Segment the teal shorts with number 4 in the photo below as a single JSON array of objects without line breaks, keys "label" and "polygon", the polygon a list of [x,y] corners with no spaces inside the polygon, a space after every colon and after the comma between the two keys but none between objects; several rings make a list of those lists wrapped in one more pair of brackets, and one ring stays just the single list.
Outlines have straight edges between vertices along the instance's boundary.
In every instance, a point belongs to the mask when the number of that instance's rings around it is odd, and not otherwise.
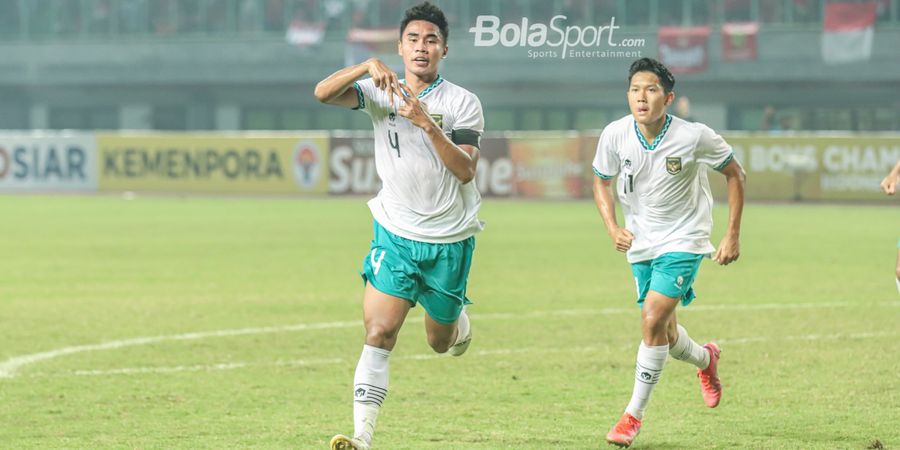
[{"label": "teal shorts with number 4", "polygon": [[692,286],[699,268],[701,260],[706,255],[681,252],[672,252],[663,254],[653,259],[632,264],[632,269],[638,294],[637,303],[642,306],[648,292],[652,290],[669,297],[681,300],[682,305],[687,306],[695,297]]},{"label": "teal shorts with number 4", "polygon": [[463,306],[471,303],[466,296],[467,279],[471,263],[475,242],[474,236],[458,242],[450,243],[429,243],[411,240],[395,235],[374,221],[374,234],[369,253],[364,259],[361,277],[377,290],[386,294],[404,299],[415,305],[421,304],[430,317],[437,322],[444,324],[450,324],[456,321],[461,313]]}]

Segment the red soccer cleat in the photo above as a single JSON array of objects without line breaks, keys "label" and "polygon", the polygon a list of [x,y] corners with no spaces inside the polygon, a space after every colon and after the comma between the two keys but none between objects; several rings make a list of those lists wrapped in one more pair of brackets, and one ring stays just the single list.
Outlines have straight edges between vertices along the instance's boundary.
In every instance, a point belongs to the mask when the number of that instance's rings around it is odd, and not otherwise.
[{"label": "red soccer cleat", "polygon": [[703,346],[710,352],[710,361],[707,369],[698,369],[698,376],[700,380],[701,390],[703,398],[707,406],[711,408],[715,408],[719,404],[722,393],[722,386],[717,371],[717,365],[721,351],[717,345],[713,343],[709,343]]},{"label": "red soccer cleat", "polygon": [[622,416],[617,423],[609,432],[606,437],[607,442],[614,445],[625,448],[629,447],[632,443],[634,439],[639,433],[642,422],[626,412]]}]

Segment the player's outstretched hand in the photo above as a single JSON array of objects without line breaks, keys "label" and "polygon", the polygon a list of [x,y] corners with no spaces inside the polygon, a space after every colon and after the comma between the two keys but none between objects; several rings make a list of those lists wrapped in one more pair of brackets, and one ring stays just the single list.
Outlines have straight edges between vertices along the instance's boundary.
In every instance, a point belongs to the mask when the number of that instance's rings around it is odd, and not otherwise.
[{"label": "player's outstretched hand", "polygon": [[372,58],[366,61],[368,72],[373,80],[376,87],[385,91],[389,94],[390,100],[390,105],[394,107],[394,94],[401,95],[399,87],[400,84],[397,76],[389,67],[376,58]]},{"label": "player's outstretched hand", "polygon": [[900,177],[890,174],[884,178],[880,184],[883,191],[888,195],[894,195],[896,192],[896,188]]},{"label": "player's outstretched hand", "polygon": [[722,265],[727,265],[737,260],[740,254],[740,246],[738,238],[726,235],[721,242],[713,258],[713,260]]},{"label": "player's outstretched hand", "polygon": [[403,104],[398,108],[398,112],[401,116],[406,118],[416,126],[424,129],[433,123],[433,121],[427,110],[427,105],[419,100],[406,85],[400,84],[399,87]]},{"label": "player's outstretched hand", "polygon": [[622,252],[627,252],[630,248],[634,239],[634,235],[628,230],[624,228],[618,228],[611,236],[614,241],[614,245],[617,251]]}]

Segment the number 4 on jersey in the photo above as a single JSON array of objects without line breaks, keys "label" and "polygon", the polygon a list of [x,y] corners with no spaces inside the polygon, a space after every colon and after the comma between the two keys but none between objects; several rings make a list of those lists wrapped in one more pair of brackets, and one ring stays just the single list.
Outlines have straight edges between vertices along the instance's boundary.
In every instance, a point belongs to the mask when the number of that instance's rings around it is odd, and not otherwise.
[{"label": "number 4 on jersey", "polygon": [[376,253],[379,249],[373,249],[370,255],[370,265],[372,266],[374,275],[377,275],[379,271],[386,252],[385,250],[382,250],[380,256],[376,257]]},{"label": "number 4 on jersey", "polygon": [[388,135],[389,141],[390,146],[396,150],[398,158],[400,157],[399,142],[398,134],[395,130],[393,133],[393,139],[392,137],[392,133],[389,129],[388,131]]}]

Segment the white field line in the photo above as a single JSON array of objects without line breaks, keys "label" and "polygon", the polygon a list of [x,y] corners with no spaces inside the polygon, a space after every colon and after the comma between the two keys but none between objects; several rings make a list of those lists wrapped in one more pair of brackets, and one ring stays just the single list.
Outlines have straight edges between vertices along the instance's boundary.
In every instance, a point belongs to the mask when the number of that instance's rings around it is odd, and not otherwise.
[{"label": "white field line", "polygon": [[143,337],[113,341],[97,344],[73,346],[37,353],[12,357],[0,364],[0,378],[10,378],[15,376],[17,370],[24,366],[70,354],[104,350],[110,350],[128,347],[152,344],[169,341],[182,341],[221,337],[289,332],[313,330],[357,327],[361,323],[357,321],[345,321],[308,324],[302,324],[274,327],[259,327],[188,333],[183,334]]},{"label": "white field line", "polygon": [[[99,376],[149,374],[165,374],[181,372],[206,372],[259,367],[291,367],[337,365],[348,365],[354,362],[348,358],[325,358],[321,359],[300,359],[269,362],[237,362],[202,365],[163,367],[144,367],[101,370],[78,370],[58,375],[61,376]],[[815,334],[792,336],[759,336],[755,337],[717,340],[719,344],[737,345],[777,341],[819,341],[852,340],[892,337],[900,336],[900,331],[888,332]],[[610,346],[595,345],[592,346],[569,347],[558,349],[542,348],[493,349],[472,352],[473,357],[522,354],[537,355],[543,354],[582,353],[592,353],[606,349]],[[392,360],[408,360],[415,361],[448,358],[450,356],[432,353],[397,356]],[[621,347],[628,349],[635,347],[632,343]],[[34,373],[33,377],[38,377],[43,375]]]},{"label": "white field line", "polygon": [[[0,364],[0,379],[15,377],[18,370],[25,366],[66,355],[85,352],[108,350],[173,341],[182,341],[246,335],[278,333],[358,327],[362,324],[358,321],[342,321],[270,327],[257,327],[146,337],[139,337],[96,344],[73,346],[42,352],[12,357]],[[481,320],[497,320],[520,319],[536,317],[561,316],[609,315],[620,314],[638,314],[639,310],[637,306],[626,308],[576,309],[537,311],[522,313],[489,313],[473,315],[473,318]],[[861,306],[852,302],[822,302],[797,304],[783,303],[753,304],[695,305],[690,307],[690,311],[774,310],[793,309],[816,309]],[[879,306],[900,307],[900,302],[867,303],[867,307]],[[176,366],[180,368],[171,372],[198,370],[207,370],[191,368],[207,366]]]}]

